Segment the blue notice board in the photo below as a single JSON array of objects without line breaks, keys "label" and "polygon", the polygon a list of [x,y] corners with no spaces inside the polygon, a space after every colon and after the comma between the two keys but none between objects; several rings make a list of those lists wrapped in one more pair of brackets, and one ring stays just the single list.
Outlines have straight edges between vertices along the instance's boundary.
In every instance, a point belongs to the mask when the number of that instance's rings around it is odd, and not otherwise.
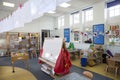
[{"label": "blue notice board", "polygon": [[104,32],[104,24],[96,24],[98,25],[93,25],[93,33],[96,33],[96,36],[93,36],[93,43],[96,44],[104,44],[104,34],[103,36]]},{"label": "blue notice board", "polygon": [[70,29],[69,28],[65,28],[64,31],[64,37],[66,42],[70,42]]}]

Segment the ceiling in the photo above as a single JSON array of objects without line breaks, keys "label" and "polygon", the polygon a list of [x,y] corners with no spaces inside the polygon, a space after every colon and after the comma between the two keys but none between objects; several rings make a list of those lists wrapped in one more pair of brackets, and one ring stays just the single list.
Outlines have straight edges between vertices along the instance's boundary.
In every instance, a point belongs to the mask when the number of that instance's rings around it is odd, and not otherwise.
[{"label": "ceiling", "polygon": [[[103,0],[72,0],[68,2],[68,3],[72,5],[73,6],[71,6],[67,8],[62,8],[58,6],[56,10],[56,13],[54,14],[49,14],[47,13],[44,15],[56,17],[61,15],[70,13],[74,11],[79,10],[86,7],[86,6],[89,7],[89,6],[99,2],[101,1],[105,1]],[[23,3],[29,0],[0,0],[0,21],[3,17],[4,18],[10,14],[18,8],[20,3],[25,4]],[[15,7],[13,8],[7,7],[2,5],[2,3],[3,1],[8,2],[15,3]]]}]

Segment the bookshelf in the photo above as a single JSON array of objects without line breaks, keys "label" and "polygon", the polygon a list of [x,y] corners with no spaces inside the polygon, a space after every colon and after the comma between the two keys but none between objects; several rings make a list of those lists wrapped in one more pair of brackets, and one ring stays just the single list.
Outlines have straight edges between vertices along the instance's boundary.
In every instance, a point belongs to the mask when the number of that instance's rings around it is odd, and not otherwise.
[{"label": "bookshelf", "polygon": [[7,49],[8,44],[8,41],[5,39],[9,38],[7,37],[7,33],[0,33],[0,58],[2,56],[6,56],[7,54],[6,55],[8,48]]},{"label": "bookshelf", "polygon": [[40,37],[39,39],[39,33],[22,33],[18,32],[20,33],[16,32],[9,32],[9,48],[10,52],[27,52],[31,54],[32,51],[31,50],[32,47],[32,50],[39,50],[40,40],[39,42]]}]

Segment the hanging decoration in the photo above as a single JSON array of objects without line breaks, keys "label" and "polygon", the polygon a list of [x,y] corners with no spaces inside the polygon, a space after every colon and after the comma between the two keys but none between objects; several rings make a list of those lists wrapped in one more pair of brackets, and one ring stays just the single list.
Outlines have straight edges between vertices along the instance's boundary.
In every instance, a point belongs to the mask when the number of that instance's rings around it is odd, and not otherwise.
[{"label": "hanging decoration", "polygon": [[56,10],[56,8],[59,4],[70,1],[71,0],[33,0],[35,1],[31,0],[28,0],[28,1],[24,3],[24,7],[23,4],[22,5],[21,0],[18,8],[17,10],[16,10],[10,15],[6,17],[1,19],[0,22],[0,33],[5,32],[11,30],[15,28],[22,27],[24,27],[25,22],[26,23],[30,23],[31,21],[40,17],[43,16],[44,13],[51,11]]},{"label": "hanging decoration", "polygon": [[21,9],[23,5],[22,4],[21,2],[19,5],[19,6]]},{"label": "hanging decoration", "polygon": [[[71,33],[78,33],[83,36],[92,35],[93,36],[97,36],[98,34],[100,35],[109,36],[107,35],[112,35],[111,31],[110,30],[106,30],[103,34],[103,32],[84,32],[77,30],[71,30]],[[120,30],[119,29],[115,31],[116,36],[119,36],[120,34]]]}]

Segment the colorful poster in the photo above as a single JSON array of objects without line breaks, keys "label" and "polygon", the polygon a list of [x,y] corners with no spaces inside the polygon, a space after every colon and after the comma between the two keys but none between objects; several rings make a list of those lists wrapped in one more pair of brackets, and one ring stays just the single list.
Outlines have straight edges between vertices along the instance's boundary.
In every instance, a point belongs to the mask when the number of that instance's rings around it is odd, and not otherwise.
[{"label": "colorful poster", "polygon": [[64,31],[64,38],[66,42],[70,42],[70,29],[69,28],[65,28]]},{"label": "colorful poster", "polygon": [[93,32],[95,35],[93,37],[93,43],[96,44],[104,44],[104,34],[103,36],[104,32],[104,24],[96,24],[98,25],[93,25]]}]

